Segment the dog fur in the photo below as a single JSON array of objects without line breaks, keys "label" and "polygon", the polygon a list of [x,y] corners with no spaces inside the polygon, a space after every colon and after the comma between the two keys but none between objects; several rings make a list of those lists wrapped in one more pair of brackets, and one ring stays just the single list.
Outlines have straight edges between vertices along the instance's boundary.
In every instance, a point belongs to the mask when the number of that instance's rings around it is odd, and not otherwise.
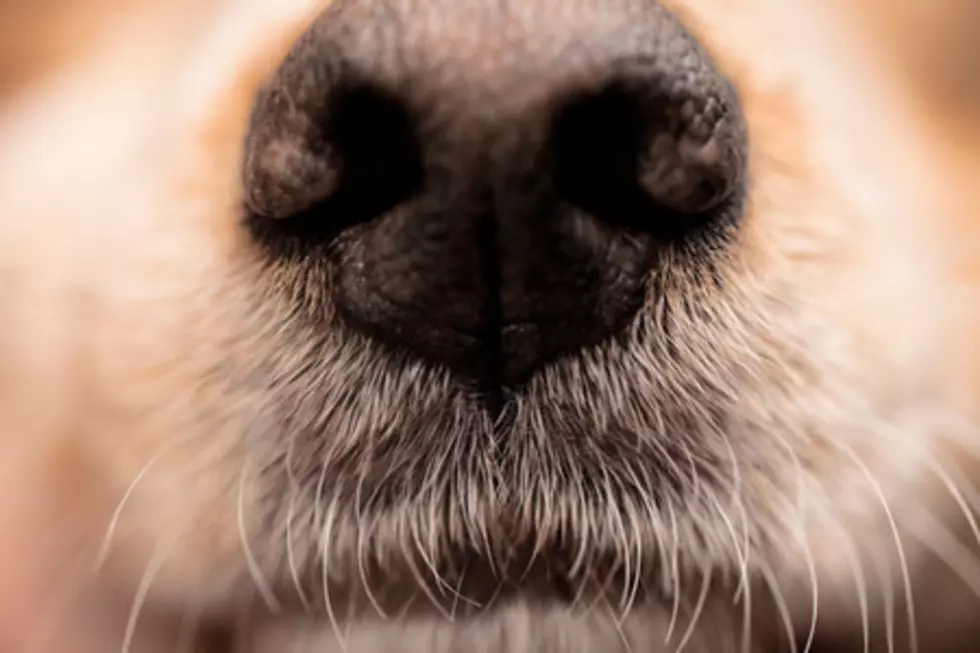
[{"label": "dog fur", "polygon": [[[815,0],[665,0],[736,84],[749,125],[751,173],[746,221],[713,272],[723,281],[709,285],[679,256],[659,271],[649,302],[625,339],[561,360],[534,379],[518,400],[511,437],[519,443],[501,468],[485,460],[493,428],[443,371],[395,359],[353,333],[313,329],[287,291],[289,270],[269,269],[240,228],[242,147],[256,91],[328,0],[113,2],[48,1],[28,11],[22,3],[0,3],[0,37],[7,64],[0,68],[0,480],[0,586],[0,649],[23,651],[281,651],[571,651],[775,651],[813,645],[836,651],[870,649],[945,653],[972,649],[980,605],[976,513],[980,414],[980,217],[977,213],[980,133],[965,84],[935,84],[930,71],[965,80],[974,54],[959,36],[971,20],[969,3],[822,3]],[[482,26],[433,17],[428,30],[479,41]],[[522,25],[544,24],[558,0],[522,0]],[[926,17],[950,39],[916,39]],[[600,496],[588,496],[581,478],[604,478]],[[554,601],[557,581],[579,600]],[[350,500],[359,480],[373,501]],[[681,480],[671,489],[658,485],[668,473]],[[590,433],[584,442],[558,435]]]}]

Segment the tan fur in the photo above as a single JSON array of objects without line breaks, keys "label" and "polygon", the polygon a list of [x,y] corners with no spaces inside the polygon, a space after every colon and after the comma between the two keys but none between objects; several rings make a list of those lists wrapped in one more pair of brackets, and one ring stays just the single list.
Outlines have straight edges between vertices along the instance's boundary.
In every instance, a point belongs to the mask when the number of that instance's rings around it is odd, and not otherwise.
[{"label": "tan fur", "polygon": [[[51,0],[27,11],[22,3],[0,2],[0,240],[0,585],[0,651],[117,651],[132,612],[141,612],[132,652],[175,650],[183,636],[234,622],[255,626],[242,648],[319,636],[322,651],[339,650],[328,622],[307,626],[267,616],[234,620],[243,600],[261,598],[263,578],[283,571],[285,538],[258,523],[257,456],[284,448],[252,449],[240,435],[277,397],[237,384],[235,376],[268,356],[285,371],[302,363],[313,345],[281,335],[288,327],[259,277],[253,253],[237,226],[240,159],[248,112],[259,85],[327,0],[76,2]],[[829,650],[863,650],[856,562],[862,569],[877,647],[884,647],[883,596],[895,594],[899,651],[908,646],[901,563],[910,568],[920,652],[972,651],[980,603],[969,586],[980,589],[976,540],[958,500],[968,503],[980,478],[980,219],[980,122],[966,99],[953,110],[924,75],[904,65],[910,59],[954,76],[975,51],[950,47],[971,19],[971,3],[902,2],[824,3],[814,0],[669,0],[675,10],[733,78],[746,104],[753,164],[748,218],[729,270],[737,298],[699,294],[729,331],[712,331],[691,321],[680,345],[693,363],[676,387],[695,387],[699,379],[731,386],[735,367],[751,372],[735,411],[746,428],[732,436],[736,451],[772,460],[773,470],[743,478],[745,514],[730,513],[728,527],[751,536],[756,646],[762,652],[784,631],[782,608],[806,641],[814,579],[819,586],[819,638]],[[564,644],[571,651],[613,642],[612,621],[602,614],[583,624],[564,611],[518,606],[491,623],[452,627],[421,622],[353,626],[354,653],[406,643],[441,652],[493,632],[517,651],[574,629]],[[690,533],[713,529],[714,539],[684,551],[692,583],[700,563],[738,572],[740,551],[717,514],[690,508]],[[712,598],[693,642],[704,651],[729,650],[711,639],[742,617]],[[634,650],[650,650],[667,629],[660,610],[645,615],[640,606],[624,623]],[[410,390],[396,384],[398,403],[440,401],[439,389]],[[782,358],[735,365],[745,342],[754,352]],[[581,375],[595,374],[603,359],[599,354],[580,360]],[[949,33],[921,52],[917,31]],[[884,501],[897,522],[905,547],[897,551]],[[543,377],[528,400],[555,398]],[[135,601],[147,568],[156,569],[144,600]],[[696,365],[711,352],[732,365]],[[225,645],[200,636],[197,647],[219,651]],[[798,482],[809,511],[795,511]],[[350,415],[351,433],[371,416]],[[98,583],[87,582],[86,571],[97,566]],[[572,373],[556,366],[553,380]]]}]

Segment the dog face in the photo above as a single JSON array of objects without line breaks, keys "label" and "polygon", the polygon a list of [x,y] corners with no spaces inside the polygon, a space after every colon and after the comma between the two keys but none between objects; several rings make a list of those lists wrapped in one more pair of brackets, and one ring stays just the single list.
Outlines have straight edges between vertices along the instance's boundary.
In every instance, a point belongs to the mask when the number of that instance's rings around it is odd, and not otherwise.
[{"label": "dog face", "polygon": [[[860,68],[862,50],[831,9],[767,0],[596,0],[493,2],[474,0],[298,1],[199,8],[206,30],[176,27],[156,46],[116,45],[56,88],[63,95],[14,106],[4,161],[20,182],[5,199],[25,218],[4,221],[8,337],[0,349],[18,400],[5,408],[11,459],[25,463],[17,478],[74,518],[62,530],[84,556],[97,556],[106,585],[125,595],[148,580],[139,605],[181,605],[224,621],[232,607],[268,605],[273,632],[305,608],[320,625],[353,627],[353,651],[405,644],[454,651],[490,622],[504,650],[531,650],[579,631],[585,646],[617,646],[617,618],[629,642],[765,644],[746,626],[772,602],[770,620],[807,635],[818,608],[832,620],[888,621],[929,541],[903,545],[905,530],[921,535],[924,515],[952,520],[967,467],[950,463],[971,430],[952,389],[950,351],[969,359],[949,248],[953,233],[971,235],[967,219],[933,214],[948,189],[911,102],[878,67]],[[597,602],[610,608],[605,616],[575,616]],[[60,183],[56,202],[38,190],[43,181]],[[398,613],[408,625],[372,626]],[[146,58],[120,61],[125,46]],[[82,93],[101,84],[117,95]],[[524,622],[540,614],[541,633]],[[342,645],[327,633],[324,650]]]}]

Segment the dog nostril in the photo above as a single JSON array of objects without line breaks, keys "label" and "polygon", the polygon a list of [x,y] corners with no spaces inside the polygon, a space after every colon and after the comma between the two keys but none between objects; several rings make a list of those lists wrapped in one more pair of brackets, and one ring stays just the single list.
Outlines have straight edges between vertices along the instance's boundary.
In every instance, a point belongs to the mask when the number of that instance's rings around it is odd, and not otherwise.
[{"label": "dog nostril", "polygon": [[338,79],[334,84],[321,80],[325,86],[315,93],[285,93],[278,84],[263,90],[258,99],[253,114],[253,125],[246,142],[244,169],[245,204],[249,212],[259,218],[284,219],[317,218],[340,228],[384,213],[419,187],[422,176],[420,148],[407,109],[399,99],[379,88]]},{"label": "dog nostril", "polygon": [[741,122],[730,105],[717,100],[718,94],[699,88],[667,87],[655,78],[647,80],[634,76],[627,81],[612,82],[598,92],[580,95],[568,101],[558,113],[552,138],[557,186],[566,199],[599,217],[663,237],[676,237],[708,220],[736,194],[743,180],[745,165]]}]

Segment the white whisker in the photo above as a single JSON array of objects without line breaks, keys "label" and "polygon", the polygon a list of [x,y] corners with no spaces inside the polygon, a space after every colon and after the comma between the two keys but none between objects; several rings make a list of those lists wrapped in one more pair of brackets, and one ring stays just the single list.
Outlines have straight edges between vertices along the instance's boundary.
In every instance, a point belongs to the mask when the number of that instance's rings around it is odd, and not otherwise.
[{"label": "white whisker", "polygon": [[670,642],[678,620],[680,610],[681,590],[679,551],[680,547],[679,536],[679,529],[675,512],[672,501],[666,503],[671,526],[671,547],[670,551],[671,563],[672,601],[671,614],[665,638],[665,643]]},{"label": "white whisker", "polygon": [[[333,535],[334,521],[336,517],[336,504],[331,500],[325,512],[322,523],[320,549],[321,553],[321,564],[322,586],[325,610],[332,630],[342,653],[349,653],[347,638],[342,632],[335,612],[330,594],[330,577],[329,562],[331,558],[331,542]],[[318,490],[317,495],[318,504],[322,501],[321,494]],[[318,484],[322,484],[322,477]]]},{"label": "white whisker", "polygon": [[786,635],[788,645],[791,647],[792,653],[798,653],[798,646],[796,640],[795,630],[787,601],[782,591],[778,580],[770,565],[764,561],[759,568],[762,575],[768,587],[777,611],[782,622]]},{"label": "white whisker", "polygon": [[153,466],[171,447],[168,446],[155,454],[140,470],[128,487],[112,515],[102,544],[96,558],[94,567],[96,571],[103,567],[108,557],[113,539],[124,509],[138,486]]},{"label": "white whisker", "polygon": [[287,562],[292,580],[300,603],[306,613],[312,613],[312,607],[300,580],[294,547],[293,523],[295,516],[297,497],[304,491],[301,487],[291,484],[285,521],[285,533]]},{"label": "white whisker", "polygon": [[264,575],[251,549],[246,529],[244,493],[249,466],[249,462],[245,461],[241,470],[237,499],[237,519],[239,534],[244,556],[252,578],[260,594],[271,611],[277,614],[281,611],[281,606],[272,589]]},{"label": "white whisker", "polygon": [[863,653],[869,653],[871,644],[870,615],[867,584],[866,577],[859,553],[851,535],[838,520],[830,517],[828,527],[833,528],[840,535],[840,543],[844,549],[848,564],[855,582],[855,590],[858,598],[862,633]]},{"label": "white whisker", "polygon": [[975,551],[972,551],[952,533],[948,527],[926,510],[906,506],[906,510],[915,512],[915,519],[909,519],[908,529],[920,542],[930,550],[962,580],[976,596],[980,599],[980,562]]},{"label": "white whisker", "polygon": [[895,545],[906,599],[906,609],[908,620],[911,653],[918,653],[918,640],[913,593],[910,570],[899,530],[895,518],[881,486],[868,467],[853,449],[838,441],[833,442],[862,471],[884,510]]},{"label": "white whisker", "polygon": [[798,524],[795,530],[801,549],[803,553],[811,586],[811,619],[807,636],[806,642],[803,648],[803,653],[809,653],[814,645],[819,617],[819,583],[813,556],[803,529],[802,524]]},{"label": "white whisker", "polygon": [[166,546],[158,546],[149,560],[136,590],[125,628],[121,649],[121,653],[131,653],[139,618],[145,605],[153,582],[173,550],[179,537],[175,537],[167,541]]},{"label": "white whisker", "polygon": [[695,632],[697,624],[706,604],[712,579],[710,569],[706,568],[702,570],[702,583],[701,588],[688,628],[675,650],[675,653],[681,653],[691,640]]}]

